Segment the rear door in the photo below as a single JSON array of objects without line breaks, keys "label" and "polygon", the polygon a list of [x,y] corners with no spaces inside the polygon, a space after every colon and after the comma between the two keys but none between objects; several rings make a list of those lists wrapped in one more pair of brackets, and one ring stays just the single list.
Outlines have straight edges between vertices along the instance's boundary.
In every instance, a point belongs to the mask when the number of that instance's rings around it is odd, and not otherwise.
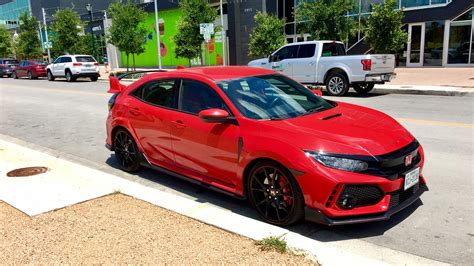
[{"label": "rear door", "polygon": [[153,80],[143,84],[130,93],[131,97],[128,98],[128,102],[124,103],[127,107],[127,116],[134,131],[148,158],[155,164],[162,166],[169,164],[174,164],[174,158],[171,147],[170,132],[170,120],[173,118],[178,106],[178,95],[176,79],[164,79],[162,80]]},{"label": "rear door", "polygon": [[293,63],[293,77],[298,81],[304,83],[316,83],[316,53],[315,55],[316,50],[316,46],[315,42],[310,44],[304,44],[298,45],[298,49],[296,59]]},{"label": "rear door", "polygon": [[29,65],[29,62],[27,61],[22,61],[16,71],[16,73],[18,77],[22,77],[26,76],[26,69]]},{"label": "rear door", "polygon": [[208,123],[204,122],[199,118],[198,113],[203,110],[213,108],[223,109],[231,113],[229,109],[214,88],[207,84],[198,80],[186,79],[182,80],[180,92],[180,111],[173,115],[171,131],[172,143],[177,166],[192,173],[191,175],[206,182],[225,189],[234,188],[236,184],[236,178],[238,155],[238,142],[239,126],[231,123]]},{"label": "rear door", "polygon": [[291,45],[283,47],[272,55],[273,59],[271,63],[271,68],[276,71],[278,71],[290,77],[293,77],[293,65],[297,58],[298,45]]}]

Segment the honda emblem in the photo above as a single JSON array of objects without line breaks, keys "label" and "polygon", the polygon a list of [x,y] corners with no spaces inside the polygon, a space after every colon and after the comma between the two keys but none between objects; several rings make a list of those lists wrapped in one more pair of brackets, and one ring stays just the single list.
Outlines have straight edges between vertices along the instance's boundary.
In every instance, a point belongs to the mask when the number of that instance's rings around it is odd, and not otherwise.
[{"label": "honda emblem", "polygon": [[410,154],[405,157],[405,161],[403,162],[405,162],[405,166],[408,166],[412,164],[412,162],[413,156]]}]

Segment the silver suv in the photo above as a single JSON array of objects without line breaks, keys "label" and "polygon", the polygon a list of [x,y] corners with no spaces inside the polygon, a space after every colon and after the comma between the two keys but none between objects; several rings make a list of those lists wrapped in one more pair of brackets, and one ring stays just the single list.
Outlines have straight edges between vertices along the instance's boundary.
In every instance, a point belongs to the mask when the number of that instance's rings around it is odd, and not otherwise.
[{"label": "silver suv", "polygon": [[48,65],[46,69],[47,71],[47,76],[49,81],[54,81],[58,77],[65,77],[68,82],[74,81],[80,77],[89,77],[93,81],[97,81],[99,76],[99,66],[96,60],[92,56],[88,55],[64,55],[57,58],[53,63]]}]

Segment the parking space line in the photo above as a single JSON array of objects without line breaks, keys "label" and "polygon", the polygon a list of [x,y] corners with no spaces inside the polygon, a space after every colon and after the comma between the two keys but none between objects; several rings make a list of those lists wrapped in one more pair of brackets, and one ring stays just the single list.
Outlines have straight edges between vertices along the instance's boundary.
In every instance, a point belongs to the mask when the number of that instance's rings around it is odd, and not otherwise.
[{"label": "parking space line", "polygon": [[474,128],[474,124],[456,122],[440,121],[431,120],[427,120],[408,118],[394,118],[398,121],[401,122],[405,122],[419,124],[427,125],[440,126],[453,127],[470,128]]},{"label": "parking space line", "polygon": [[91,92],[78,91],[78,90],[53,89],[41,87],[33,87],[14,85],[6,85],[4,86],[0,86],[1,89],[15,88],[28,89],[40,89],[44,91],[55,92],[66,93],[73,94],[90,95],[105,96],[109,96],[108,93],[104,92],[103,93]]}]

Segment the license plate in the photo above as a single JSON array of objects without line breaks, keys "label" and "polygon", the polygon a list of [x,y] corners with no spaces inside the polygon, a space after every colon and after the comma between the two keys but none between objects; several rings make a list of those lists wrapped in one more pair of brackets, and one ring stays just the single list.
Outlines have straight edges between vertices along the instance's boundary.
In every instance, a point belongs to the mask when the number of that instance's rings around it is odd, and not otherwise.
[{"label": "license plate", "polygon": [[417,168],[416,168],[405,175],[404,186],[404,190],[406,190],[413,186],[419,182],[419,177],[420,171],[419,167]]},{"label": "license plate", "polygon": [[93,65],[89,64],[85,64],[84,66],[87,67],[91,67]]}]

